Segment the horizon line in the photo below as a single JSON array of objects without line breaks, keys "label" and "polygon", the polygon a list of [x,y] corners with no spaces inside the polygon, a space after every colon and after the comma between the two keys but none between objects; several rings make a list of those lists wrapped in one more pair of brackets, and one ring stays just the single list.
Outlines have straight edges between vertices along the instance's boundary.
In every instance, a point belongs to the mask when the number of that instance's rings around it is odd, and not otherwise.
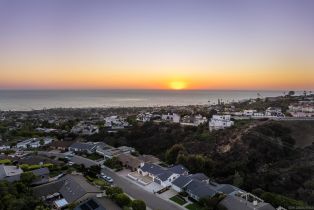
[{"label": "horizon line", "polygon": [[263,89],[214,89],[205,89],[207,88],[201,89],[194,89],[190,88],[175,90],[177,89],[159,88],[158,89],[152,88],[0,88],[0,91],[102,91],[107,90],[120,91],[118,90],[124,91],[128,90],[133,91],[172,91],[176,92],[185,91],[270,91],[277,92],[281,91],[285,92],[290,91],[313,91],[314,89]]}]

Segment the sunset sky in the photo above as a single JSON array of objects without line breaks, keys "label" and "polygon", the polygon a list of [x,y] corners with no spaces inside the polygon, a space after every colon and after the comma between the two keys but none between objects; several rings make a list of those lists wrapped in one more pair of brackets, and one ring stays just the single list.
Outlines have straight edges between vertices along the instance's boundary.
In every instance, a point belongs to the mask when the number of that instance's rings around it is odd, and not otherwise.
[{"label": "sunset sky", "polygon": [[314,1],[308,0],[157,0],[0,0],[0,89],[98,89],[102,88],[121,89],[280,89],[294,89],[305,90],[314,89]]}]

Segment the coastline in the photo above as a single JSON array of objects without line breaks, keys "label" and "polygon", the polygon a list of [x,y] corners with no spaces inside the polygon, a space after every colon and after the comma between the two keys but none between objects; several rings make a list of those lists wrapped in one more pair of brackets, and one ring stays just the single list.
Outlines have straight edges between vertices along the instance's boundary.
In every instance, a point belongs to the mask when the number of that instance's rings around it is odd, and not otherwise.
[{"label": "coastline", "polygon": [[144,108],[154,108],[172,106],[176,107],[181,106],[205,106],[209,104],[217,103],[218,99],[226,103],[235,102],[257,98],[259,93],[261,98],[270,97],[276,97],[282,95],[282,91],[266,91],[262,92],[255,90],[247,90],[241,91],[235,90],[227,91],[221,90],[217,91],[213,90],[182,90],[178,91],[172,90],[167,91],[165,90],[87,90],[69,90],[65,91],[59,90],[25,90],[21,91],[17,90],[0,90],[0,110],[5,111],[13,110],[18,111],[27,111],[49,109],[58,109],[62,108],[77,109],[82,108],[86,109],[99,108]]}]

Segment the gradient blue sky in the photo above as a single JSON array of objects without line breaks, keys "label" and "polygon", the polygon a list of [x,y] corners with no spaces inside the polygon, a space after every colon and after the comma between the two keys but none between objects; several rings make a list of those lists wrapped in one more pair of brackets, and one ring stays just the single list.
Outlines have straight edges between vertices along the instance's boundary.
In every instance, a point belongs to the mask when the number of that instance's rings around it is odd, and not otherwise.
[{"label": "gradient blue sky", "polygon": [[314,1],[310,0],[160,0],[23,0],[0,0],[0,88],[171,88],[172,82],[182,82],[187,89],[314,89]]}]

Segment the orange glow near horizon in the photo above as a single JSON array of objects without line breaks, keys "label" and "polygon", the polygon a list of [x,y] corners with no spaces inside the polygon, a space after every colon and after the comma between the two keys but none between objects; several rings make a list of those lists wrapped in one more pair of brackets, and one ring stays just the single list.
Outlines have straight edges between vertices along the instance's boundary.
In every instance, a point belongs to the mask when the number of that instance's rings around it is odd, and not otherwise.
[{"label": "orange glow near horizon", "polygon": [[[105,66],[97,65],[54,65],[50,64],[36,65],[6,65],[0,66],[0,88],[17,89],[162,89],[181,90],[204,89],[230,89],[271,90],[285,90],[289,89],[302,90],[314,90],[314,71],[310,68],[303,68],[299,70],[275,67],[264,67],[256,68],[250,66],[217,68],[203,67],[188,67],[184,68],[171,66],[159,68],[158,67],[152,68],[148,66],[135,68]],[[7,69],[3,72],[1,69]],[[170,71],[165,69],[173,69]]]},{"label": "orange glow near horizon", "polygon": [[182,81],[171,81],[169,85],[171,89],[177,90],[181,90],[186,88],[187,86],[186,82]]},{"label": "orange glow near horizon", "polygon": [[67,73],[62,75],[38,73],[39,74],[18,75],[14,74],[6,75],[2,75],[0,79],[0,88],[25,89],[23,88],[36,89],[170,89],[175,90],[198,89],[262,89],[277,90],[288,89],[313,90],[314,78],[313,72],[306,76],[287,75],[286,73],[284,77],[277,76],[281,73],[257,74],[235,74],[231,76],[215,73],[191,77],[189,79],[179,80],[175,80],[169,79],[165,76],[152,77],[151,75],[126,74],[124,75],[119,73],[103,74],[82,74],[84,73],[73,74]]}]

